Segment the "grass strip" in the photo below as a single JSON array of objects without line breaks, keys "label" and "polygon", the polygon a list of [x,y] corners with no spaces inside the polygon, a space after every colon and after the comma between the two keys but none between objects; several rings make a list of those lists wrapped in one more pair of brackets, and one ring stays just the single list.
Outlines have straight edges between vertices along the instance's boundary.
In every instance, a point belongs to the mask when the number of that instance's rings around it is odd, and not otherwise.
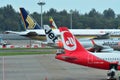
[{"label": "grass strip", "polygon": [[[33,51],[29,52],[30,51],[26,52],[0,52],[0,56],[6,56],[19,55],[28,55],[41,54],[55,54],[56,50],[55,49],[53,50],[48,50],[47,52],[47,48],[45,52],[44,50],[39,52],[40,51],[35,52],[37,51]],[[26,49],[25,48],[25,50],[26,50]]]},{"label": "grass strip", "polygon": [[54,52],[3,52],[5,53],[0,53],[0,56],[6,56],[19,55],[29,55],[42,54],[54,54]]}]

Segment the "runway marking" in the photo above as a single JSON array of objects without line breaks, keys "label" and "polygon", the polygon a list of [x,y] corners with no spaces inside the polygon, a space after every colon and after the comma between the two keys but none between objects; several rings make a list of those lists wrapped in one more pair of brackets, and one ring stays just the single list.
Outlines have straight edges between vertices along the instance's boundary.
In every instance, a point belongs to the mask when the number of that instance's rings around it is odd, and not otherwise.
[{"label": "runway marking", "polygon": [[3,55],[2,59],[3,63],[3,80],[5,80],[5,59],[4,61],[5,57]]}]

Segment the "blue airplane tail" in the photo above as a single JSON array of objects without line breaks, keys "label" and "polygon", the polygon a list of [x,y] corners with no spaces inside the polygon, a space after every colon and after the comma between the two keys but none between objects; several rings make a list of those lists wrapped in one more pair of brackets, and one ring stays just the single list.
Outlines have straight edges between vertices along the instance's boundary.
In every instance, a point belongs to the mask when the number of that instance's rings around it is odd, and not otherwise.
[{"label": "blue airplane tail", "polygon": [[24,23],[25,29],[42,29],[42,27],[32,18],[24,8],[20,8],[20,12],[22,19]]}]

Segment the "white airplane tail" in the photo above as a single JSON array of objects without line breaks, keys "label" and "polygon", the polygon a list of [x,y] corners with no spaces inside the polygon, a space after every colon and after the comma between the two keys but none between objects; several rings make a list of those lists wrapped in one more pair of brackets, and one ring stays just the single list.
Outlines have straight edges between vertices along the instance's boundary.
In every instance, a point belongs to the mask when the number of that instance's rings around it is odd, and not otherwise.
[{"label": "white airplane tail", "polygon": [[48,43],[56,43],[54,42],[58,41],[58,37],[48,25],[44,25],[44,28],[47,40]]}]

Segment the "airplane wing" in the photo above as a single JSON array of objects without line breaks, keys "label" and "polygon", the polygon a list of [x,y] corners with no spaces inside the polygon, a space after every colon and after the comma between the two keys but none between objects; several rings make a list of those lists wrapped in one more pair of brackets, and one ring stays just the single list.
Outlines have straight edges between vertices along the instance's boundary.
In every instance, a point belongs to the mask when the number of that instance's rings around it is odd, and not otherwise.
[{"label": "airplane wing", "polygon": [[98,35],[94,38],[92,39],[109,39],[110,37],[110,33],[107,33],[103,35]]},{"label": "airplane wing", "polygon": [[19,32],[15,31],[6,31],[3,33],[8,34],[17,34],[23,36],[37,36],[38,35],[35,31],[31,31],[27,30],[28,31],[23,31]]}]

